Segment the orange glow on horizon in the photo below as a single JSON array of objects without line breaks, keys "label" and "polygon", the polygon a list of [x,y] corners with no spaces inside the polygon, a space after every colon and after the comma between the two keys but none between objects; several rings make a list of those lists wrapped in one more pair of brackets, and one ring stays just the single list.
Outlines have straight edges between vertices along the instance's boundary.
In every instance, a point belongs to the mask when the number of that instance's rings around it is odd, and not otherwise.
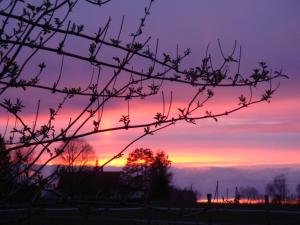
[{"label": "orange glow on horizon", "polygon": [[[108,166],[123,167],[125,164],[126,163],[126,159],[116,159],[112,161],[112,162],[108,164]],[[87,162],[83,165],[85,166],[87,166],[94,167],[96,164],[97,160],[92,160]],[[65,166],[68,164],[62,164],[64,163],[58,162],[53,161],[48,164],[48,165],[55,166]],[[98,164],[99,166],[103,165],[106,161],[104,160],[98,160]]]},{"label": "orange glow on horizon", "polygon": [[[224,152],[228,151],[227,154],[223,154],[218,155],[218,150],[210,154],[203,150],[202,152],[206,152],[205,154],[198,151],[198,153],[193,151],[193,149],[185,150],[186,154],[184,155],[165,150],[169,156],[172,163],[172,167],[183,168],[194,168],[217,167],[227,167],[268,166],[295,165],[300,165],[299,159],[300,157],[300,153],[296,150],[293,152],[289,152],[287,155],[283,156],[281,152],[272,153],[272,157],[266,153],[262,155],[263,151],[258,149],[258,150],[249,149],[248,151],[242,151],[242,152],[238,149],[223,149]],[[106,166],[121,167],[125,167],[127,155],[125,155],[121,158],[115,159]],[[106,155],[98,160],[98,165],[101,166],[108,160],[113,156],[111,155]],[[96,166],[96,160],[92,160],[85,163],[85,165],[90,166]],[[53,162],[49,165],[56,165],[62,163]],[[260,155],[260,159],[256,159],[258,155]]]},{"label": "orange glow on horizon", "polygon": [[[265,204],[265,203],[264,199],[243,199],[243,198],[239,200],[239,204]],[[212,203],[223,204],[234,204],[234,198],[227,198],[225,199],[214,199],[213,198]],[[287,200],[286,199],[285,204],[295,205],[299,204],[299,201],[294,199],[290,199],[292,200]],[[197,203],[207,203],[207,199],[199,199],[198,198]]]}]

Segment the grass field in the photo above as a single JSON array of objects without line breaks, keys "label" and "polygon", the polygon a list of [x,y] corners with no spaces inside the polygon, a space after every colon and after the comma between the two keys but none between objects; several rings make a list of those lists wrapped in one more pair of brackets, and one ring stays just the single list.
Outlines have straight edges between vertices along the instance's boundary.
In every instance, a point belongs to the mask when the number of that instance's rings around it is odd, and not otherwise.
[{"label": "grass field", "polygon": [[30,224],[35,225],[98,225],[102,224],[111,225],[129,225],[146,224],[169,225],[173,224],[182,225],[210,224],[239,225],[300,225],[300,205],[271,205],[267,206],[263,205],[219,205],[213,204],[209,206],[206,204],[198,204],[193,207],[186,208],[184,207],[169,208],[164,206],[159,206],[145,208],[141,207],[128,207],[122,208],[118,207],[106,207],[104,208],[80,206],[64,208],[63,207],[51,208],[38,207],[30,211],[28,209],[10,210],[0,210],[0,225]]}]

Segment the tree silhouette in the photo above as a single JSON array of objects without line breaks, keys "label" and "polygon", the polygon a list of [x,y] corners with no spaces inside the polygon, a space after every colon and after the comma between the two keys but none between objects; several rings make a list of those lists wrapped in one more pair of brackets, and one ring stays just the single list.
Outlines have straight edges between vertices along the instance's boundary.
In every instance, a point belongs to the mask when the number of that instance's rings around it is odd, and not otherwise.
[{"label": "tree silhouette", "polygon": [[60,149],[64,148],[64,151],[61,152],[58,162],[66,166],[67,170],[71,172],[82,169],[82,167],[86,166],[89,161],[95,161],[95,152],[92,147],[86,140],[82,139],[74,139],[70,141],[69,141],[65,148],[65,143],[61,144],[57,151]]},{"label": "tree silhouette", "polygon": [[286,199],[288,191],[288,187],[286,177],[282,174],[275,176],[272,182],[268,183],[266,187],[266,193],[270,195],[271,196],[274,203],[279,203],[279,204],[283,203]]},{"label": "tree silhouette", "polygon": [[296,191],[299,202],[300,200],[300,183],[299,183],[296,188]]},{"label": "tree silhouette", "polygon": [[241,198],[245,199],[249,202],[251,203],[251,201],[256,200],[257,200],[262,196],[258,193],[260,192],[254,187],[250,186],[245,186],[247,187],[243,187],[239,188],[239,192],[241,196]]},{"label": "tree silhouette", "polygon": [[130,152],[125,165],[123,169],[124,175],[124,180],[126,184],[134,190],[145,191],[145,188],[149,189],[150,169],[150,168],[155,159],[154,160],[154,156],[153,151],[147,148],[138,148],[131,152]]},{"label": "tree silhouette", "polygon": [[[217,121],[219,117],[225,116],[254,104],[269,101],[278,87],[273,81],[285,77],[281,71],[270,70],[264,62],[260,62],[257,69],[247,75],[240,72],[241,50],[236,43],[229,55],[225,54],[219,41],[219,46],[223,61],[218,65],[212,63],[212,59],[208,51],[196,67],[183,67],[185,60],[191,53],[190,49],[180,50],[178,45],[173,56],[159,47],[159,39],[152,41],[152,37],[144,37],[143,32],[154,0],[150,0],[135,31],[129,33],[129,38],[121,39],[125,17],[123,17],[117,35],[110,33],[111,17],[96,30],[91,32],[86,31],[86,24],[76,22],[74,12],[83,4],[103,10],[110,1],[87,0],[83,1],[51,0],[32,2],[9,0],[0,2],[0,100],[1,117],[8,118],[6,128],[1,134],[6,146],[5,152],[12,152],[27,146],[37,153],[31,163],[24,167],[21,173],[32,169],[40,159],[44,159],[29,179],[33,181],[44,167],[63,153],[71,140],[91,135],[101,135],[106,132],[125,131],[132,129],[142,132],[123,148],[119,150],[106,162],[99,166],[102,168],[115,159],[120,157],[134,143],[144,137],[174,125],[179,121],[195,124],[198,120],[211,119]],[[225,109],[221,112],[214,112],[205,105],[214,97],[214,91],[220,87],[231,89],[245,89],[236,99],[237,103],[235,107]],[[141,122],[134,120],[135,107],[134,102],[138,100],[151,101],[151,96],[161,96],[162,108],[151,117]],[[106,105],[119,105],[122,101],[126,103],[126,112],[121,113],[117,123],[109,127],[104,127]],[[179,85],[185,86],[191,94],[185,104],[179,107],[173,105],[173,93]],[[85,68],[79,84],[74,83],[73,73],[64,71],[77,64]],[[76,111],[69,113],[69,118],[65,120],[63,110],[77,105]],[[59,142],[65,143],[57,148]],[[103,57],[113,53],[112,57]],[[58,71],[52,69],[58,65]],[[63,125],[55,121],[64,121]]]},{"label": "tree silhouette", "polygon": [[5,150],[4,140],[0,137],[0,180],[0,199],[2,199],[4,195],[4,193],[8,193],[9,191],[12,187],[14,183],[13,175],[11,165],[12,167],[11,158],[8,151],[7,153]]},{"label": "tree silhouette", "polygon": [[23,168],[28,166],[31,162],[32,157],[33,155],[30,149],[24,149],[26,148],[18,149],[15,153],[14,151],[15,155],[11,156],[10,152],[6,151],[6,147],[3,139],[0,136],[0,201],[7,200],[23,201],[27,201],[31,199],[38,194],[40,190],[46,186],[46,183],[40,182],[40,176],[37,176],[35,182],[29,182],[30,172],[34,172],[31,170],[23,170]]},{"label": "tree silhouette", "polygon": [[170,171],[171,162],[168,158],[168,156],[164,151],[160,151],[156,153],[156,154],[150,168],[150,187],[151,191],[150,195],[151,199],[166,200],[168,200],[170,196],[171,188],[172,173]]},{"label": "tree silhouette", "polygon": [[123,169],[123,179],[126,185],[130,187],[134,191],[142,191],[144,195],[145,201],[147,201],[151,199],[166,200],[168,199],[171,189],[171,182],[172,174],[169,170],[171,165],[171,162],[165,152],[159,151],[154,154],[152,150],[145,148],[138,148],[133,151],[129,153],[125,167]]}]

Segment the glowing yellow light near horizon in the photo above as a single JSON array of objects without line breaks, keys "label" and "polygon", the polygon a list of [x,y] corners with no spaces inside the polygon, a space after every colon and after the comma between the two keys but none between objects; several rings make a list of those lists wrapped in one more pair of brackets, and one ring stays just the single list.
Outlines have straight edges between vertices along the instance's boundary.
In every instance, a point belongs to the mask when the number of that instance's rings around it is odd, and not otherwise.
[{"label": "glowing yellow light near horizon", "polygon": [[[126,160],[125,158],[123,159],[116,159],[111,162],[106,166],[109,166],[122,167],[126,164]],[[85,166],[89,166],[93,167],[96,166],[96,162],[97,160],[91,160],[84,163]],[[103,165],[108,159],[108,158],[106,159],[98,160],[98,167],[99,166]],[[62,164],[60,161],[59,163],[55,162],[51,162],[47,165],[68,165],[66,164]],[[75,165],[78,166],[82,165],[83,164],[79,163],[77,164]]]},{"label": "glowing yellow light near horizon", "polygon": [[235,160],[237,160],[236,158],[230,157],[215,156],[207,155],[202,155],[198,154],[200,155],[182,156],[178,156],[170,157],[171,161],[175,163],[208,163],[223,162]]},{"label": "glowing yellow light near horizon", "polygon": [[92,161],[88,161],[84,164],[87,166],[95,166],[96,164],[96,160],[90,160]]},{"label": "glowing yellow light near horizon", "polygon": [[[126,158],[118,158],[120,159],[116,159],[109,163],[108,166],[122,167],[125,166],[126,162]],[[101,160],[100,166],[101,164],[102,163],[106,162],[106,160],[105,160]]]},{"label": "glowing yellow light near horizon", "polygon": [[145,163],[145,159],[139,159],[139,160],[135,162],[138,164],[144,164]]}]

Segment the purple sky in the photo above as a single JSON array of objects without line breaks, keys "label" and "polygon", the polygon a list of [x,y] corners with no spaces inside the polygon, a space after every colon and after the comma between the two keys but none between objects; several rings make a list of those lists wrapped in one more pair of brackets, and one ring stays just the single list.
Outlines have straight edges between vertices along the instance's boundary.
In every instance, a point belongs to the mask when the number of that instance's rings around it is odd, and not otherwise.
[{"label": "purple sky", "polygon": [[[270,68],[277,70],[282,69],[290,78],[286,80],[282,80],[280,88],[269,105],[264,103],[242,111],[222,119],[217,123],[213,121],[200,121],[197,126],[193,126],[181,123],[176,126],[144,139],[136,144],[131,148],[142,147],[164,150],[169,154],[174,166],[181,167],[226,166],[296,164],[300,164],[300,93],[299,89],[300,81],[300,2],[296,0],[251,0],[246,1],[232,0],[190,0],[186,1],[178,0],[156,0],[146,24],[144,35],[145,40],[148,36],[154,37],[150,45],[153,46],[157,37],[160,44],[159,53],[165,52],[174,53],[178,43],[180,52],[187,48],[192,48],[192,55],[185,61],[184,65],[195,66],[204,57],[206,48],[210,44],[210,52],[216,65],[220,62],[221,56],[218,47],[218,38],[225,53],[231,52],[235,39],[242,48],[242,57],[241,70],[243,74],[250,74],[260,61],[266,61]],[[124,27],[121,37],[124,42],[128,39],[128,35],[135,31],[139,19],[143,14],[143,10],[149,1],[139,0],[119,1],[115,0],[100,8],[81,2],[79,7],[74,10],[72,20],[86,24],[86,33],[93,34],[96,30],[98,25],[103,25],[110,15],[112,19],[112,24],[108,34],[108,38],[116,37],[123,14],[125,18]],[[100,160],[105,160],[122,148],[136,135],[137,131],[130,131],[91,136],[88,139],[96,150]],[[8,96],[23,96],[27,102],[28,120],[32,120],[30,109],[34,109],[37,99],[43,98],[42,105],[46,114],[49,107],[56,104],[59,99],[42,92],[30,92],[14,91],[7,92]],[[90,66],[66,59],[63,79],[70,85],[81,85],[88,81],[84,75],[90,70]],[[239,93],[221,89],[217,92],[216,99],[208,106],[217,111],[236,106]],[[35,64],[39,60],[48,60],[47,72],[44,78],[44,82],[53,82],[57,77],[60,59],[55,56],[41,55],[34,58],[32,66],[27,68],[27,74],[32,73]],[[160,100],[150,98],[147,103],[135,103],[137,120],[149,120],[161,105]],[[108,106],[104,114],[105,121],[103,125],[108,126],[116,123],[126,107],[125,103],[116,102]],[[57,123],[67,121],[69,115],[82,105],[83,101],[71,101],[61,113]],[[180,105],[187,97],[181,93],[189,95],[193,92],[185,87],[179,87],[174,94],[174,104]],[[72,39],[72,50],[79,52],[86,51],[86,44]],[[103,49],[103,58],[110,58],[115,54],[108,49]],[[4,127],[7,118],[3,111],[0,111],[1,126]],[[115,162],[115,165],[121,165],[125,158]],[[170,85],[165,85],[166,90],[172,89]],[[145,66],[140,62],[139,67]]]}]

